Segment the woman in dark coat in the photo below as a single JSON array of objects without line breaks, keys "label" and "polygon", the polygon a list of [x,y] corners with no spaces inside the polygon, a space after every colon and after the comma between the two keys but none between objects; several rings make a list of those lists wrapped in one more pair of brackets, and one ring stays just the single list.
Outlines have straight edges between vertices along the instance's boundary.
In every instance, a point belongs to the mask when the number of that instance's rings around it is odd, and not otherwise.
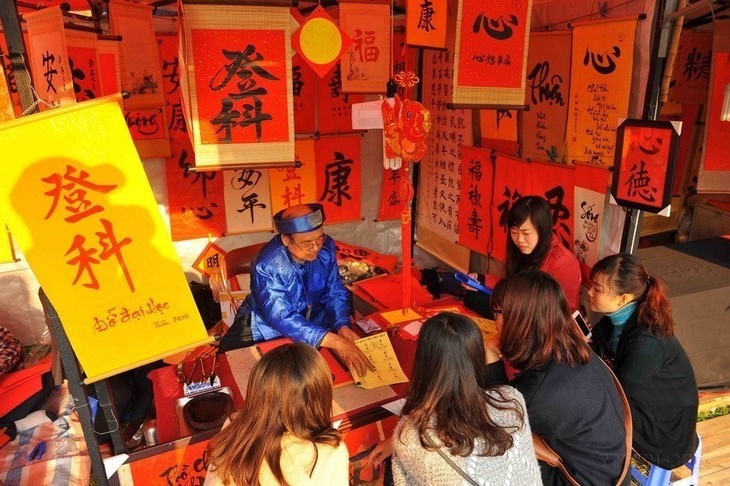
[{"label": "woman in dark coat", "polygon": [[687,355],[674,334],[674,323],[665,284],[649,275],[636,257],[629,254],[618,254],[607,257],[596,263],[591,272],[592,285],[589,293],[591,310],[605,314],[593,330],[594,347],[609,360],[613,360],[615,371],[628,398],[632,413],[634,449],[652,463],[666,469],[672,469],[685,463],[691,458],[697,447],[696,422],[698,406],[698,392],[693,370]]},{"label": "woman in dark coat", "polygon": [[[493,310],[499,336],[499,347],[497,356],[487,349],[490,376],[499,381],[500,353],[515,368],[520,370],[510,384],[523,394],[532,431],[541,436],[550,447],[560,455],[568,471],[583,486],[615,484],[622,473],[626,451],[623,407],[610,371],[591,350],[584,336],[572,319],[568,302],[559,284],[547,273],[535,270],[522,272],[499,282],[492,297]],[[544,485],[557,485],[568,484],[556,469],[540,462],[541,473]]]}]

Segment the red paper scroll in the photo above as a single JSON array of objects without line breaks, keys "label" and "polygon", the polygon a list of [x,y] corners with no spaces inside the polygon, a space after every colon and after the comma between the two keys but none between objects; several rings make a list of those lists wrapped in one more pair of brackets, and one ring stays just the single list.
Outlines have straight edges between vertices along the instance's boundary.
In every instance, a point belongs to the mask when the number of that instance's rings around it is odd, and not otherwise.
[{"label": "red paper scroll", "polygon": [[343,94],[340,64],[338,63],[328,75],[318,81],[317,90],[317,126],[318,132],[323,134],[344,133],[352,131],[351,107],[355,103],[361,103],[364,99],[363,95]]},{"label": "red paper scroll", "polygon": [[518,115],[516,110],[480,110],[480,131],[481,145],[483,148],[492,149],[505,154],[516,154],[518,149],[517,134],[518,129],[517,124]]},{"label": "red paper scroll", "polygon": [[176,140],[171,143],[172,149],[172,156],[166,160],[166,168],[168,195],[168,207],[172,237],[175,241],[209,236],[222,236],[225,231],[225,217],[223,197],[223,183],[222,172],[191,172],[189,168],[194,167],[194,154],[189,140]]},{"label": "red paper scroll", "polygon": [[462,146],[462,168],[461,187],[459,207],[459,243],[481,254],[487,254],[492,230],[491,219],[491,212],[492,188],[494,172],[493,164],[490,155],[492,151],[468,146]]},{"label": "red paper scroll", "polygon": [[[406,46],[406,28],[403,22],[394,20],[392,42],[392,50],[393,54],[392,63],[394,76],[401,72],[417,72],[417,59],[418,49]],[[409,87],[398,86],[398,91],[399,97],[414,100],[416,99],[416,83]]]},{"label": "red paper scroll", "polygon": [[713,34],[709,32],[694,32],[684,28],[681,34],[679,48],[672,74],[672,86],[669,92],[669,99],[680,103],[703,104],[707,102],[708,89],[711,69]]},{"label": "red paper scroll", "polygon": [[197,94],[202,144],[276,142],[288,140],[287,75],[284,53],[285,36],[283,31],[270,30],[238,31],[224,31],[209,29],[197,29],[192,31],[192,41],[194,46],[195,70],[196,79],[209,81],[197,83]]},{"label": "red paper scroll", "polygon": [[302,139],[295,142],[296,160],[302,165],[296,168],[292,167],[269,169],[269,178],[271,198],[272,214],[276,214],[281,210],[296,205],[311,202],[316,200],[318,196],[317,190],[315,156],[315,142],[311,139]]},{"label": "red paper scroll", "polygon": [[100,39],[97,42],[101,89],[103,95],[108,95],[116,93],[120,91],[121,82],[120,65],[120,40]]},{"label": "red paper scroll", "polygon": [[393,220],[400,219],[402,210],[407,202],[407,194],[403,189],[403,179],[409,177],[403,166],[397,170],[389,169],[385,169],[383,173],[383,177],[378,216],[378,221]]},{"label": "red paper scroll", "polygon": [[531,194],[544,197],[549,203],[553,220],[553,231],[566,247],[573,249],[573,230],[574,212],[573,208],[574,194],[574,169],[565,165],[552,163],[532,163],[529,171]]},{"label": "red paper scroll", "polygon": [[328,223],[361,220],[361,171],[360,138],[359,134],[350,136],[321,138],[315,142],[317,185],[317,200],[323,205]]},{"label": "red paper scroll", "polygon": [[665,121],[629,120],[622,122],[617,131],[617,141],[613,183],[611,193],[618,203],[627,207],[636,208],[655,213],[662,211],[671,203],[671,180],[673,176],[679,136],[679,130],[674,123]]},{"label": "red paper scroll", "polygon": [[730,125],[730,121],[721,121],[720,115],[723,103],[723,97],[726,87],[730,82],[730,52],[715,52],[714,57],[711,93],[707,118],[707,131],[703,164],[703,171],[730,171]]},{"label": "red paper scroll", "polygon": [[441,49],[446,48],[447,16],[447,0],[407,0],[406,13],[406,41],[409,45],[421,47],[427,47]]},{"label": "red paper scroll", "polygon": [[492,227],[492,256],[504,262],[506,255],[506,244],[508,235],[507,216],[510,208],[520,197],[531,194],[531,177],[527,176],[531,168],[531,164],[515,158],[497,155],[495,164],[494,191],[493,203],[491,211]]},{"label": "red paper scroll", "polygon": [[176,35],[158,35],[156,36],[161,67],[163,91],[165,99],[165,110],[169,139],[176,140],[189,140],[186,124],[182,109],[180,94],[180,65],[178,55],[178,39]]},{"label": "red paper scroll", "polygon": [[23,112],[19,97],[12,67],[9,57],[9,53],[4,35],[0,35],[0,68],[2,68],[7,84],[7,88],[12,104],[12,106],[15,116],[19,116]]},{"label": "red paper scroll", "polygon": [[564,161],[566,125],[568,114],[568,104],[570,89],[570,69],[571,31],[540,33],[531,33],[526,73],[526,81],[525,104],[531,108],[521,113],[521,131],[523,143],[522,157],[537,160]]},{"label": "red paper scroll", "polygon": [[343,72],[343,91],[348,92],[373,93],[384,93],[389,76],[391,38],[390,33],[391,16],[389,3],[380,4],[356,3],[348,1],[339,3],[340,13],[340,25],[342,29],[353,41],[347,52],[342,58],[340,62]]},{"label": "red paper scroll", "polygon": [[316,74],[303,59],[298,55],[294,55],[292,62],[292,81],[293,95],[294,123],[295,133],[315,133],[315,109],[318,78]]},{"label": "red paper scroll", "polygon": [[77,102],[85,101],[96,98],[102,95],[102,90],[99,69],[97,50],[97,42],[96,35],[91,33],[79,31],[68,28],[65,32],[67,47],[67,51],[71,73],[75,98]]},{"label": "red paper scroll", "polygon": [[[454,65],[454,103],[466,103],[475,102],[513,105],[522,105],[524,96],[525,59],[527,52],[531,8],[532,0],[519,0],[511,2],[484,2],[480,0],[459,0],[457,20],[456,57]],[[467,88],[488,88],[485,90],[471,90]]]}]

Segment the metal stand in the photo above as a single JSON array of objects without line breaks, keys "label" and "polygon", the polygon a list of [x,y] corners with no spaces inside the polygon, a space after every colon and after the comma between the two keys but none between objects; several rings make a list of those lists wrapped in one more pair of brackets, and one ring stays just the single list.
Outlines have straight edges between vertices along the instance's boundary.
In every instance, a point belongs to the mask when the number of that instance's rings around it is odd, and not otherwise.
[{"label": "metal stand", "polygon": [[[43,290],[39,288],[39,297],[45,313],[49,330],[57,343],[64,371],[74,403],[74,408],[78,413],[91,461],[92,473],[98,486],[108,486],[105,469],[92,419],[86,387],[83,382],[80,367],[58,314]],[[95,384],[99,402],[99,410],[104,416],[111,435],[114,454],[126,453],[126,449],[121,436],[118,415],[114,409],[111,391],[105,379]]]}]

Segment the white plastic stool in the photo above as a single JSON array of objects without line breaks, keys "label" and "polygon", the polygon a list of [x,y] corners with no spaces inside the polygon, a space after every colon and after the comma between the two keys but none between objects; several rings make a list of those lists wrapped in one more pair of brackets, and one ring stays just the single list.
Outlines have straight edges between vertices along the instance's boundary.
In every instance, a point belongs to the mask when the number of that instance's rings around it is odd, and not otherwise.
[{"label": "white plastic stool", "polygon": [[692,457],[683,467],[687,467],[691,472],[689,477],[673,482],[671,480],[672,470],[664,469],[652,464],[649,471],[648,476],[646,476],[632,464],[630,470],[632,478],[640,484],[644,486],[695,486],[699,485],[699,473],[702,451],[702,442],[701,437],[698,433],[698,445],[696,450]]}]

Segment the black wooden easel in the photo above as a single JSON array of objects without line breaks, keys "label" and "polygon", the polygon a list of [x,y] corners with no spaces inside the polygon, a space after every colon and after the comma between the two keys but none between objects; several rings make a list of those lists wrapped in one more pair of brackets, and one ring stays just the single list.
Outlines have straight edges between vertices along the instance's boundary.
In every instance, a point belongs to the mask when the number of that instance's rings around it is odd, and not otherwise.
[{"label": "black wooden easel", "polygon": [[[91,462],[92,473],[98,486],[105,486],[109,484],[106,477],[106,473],[97,438],[97,433],[94,428],[87,390],[82,378],[82,371],[57,312],[41,287],[39,291],[39,297],[43,307],[49,330],[58,347],[64,372],[74,404],[74,408],[78,413]],[[115,455],[127,452],[120,430],[119,416],[115,409],[110,388],[106,380],[102,380],[94,384],[99,402],[98,413],[102,413],[107,425],[112,441],[112,448]]]}]

